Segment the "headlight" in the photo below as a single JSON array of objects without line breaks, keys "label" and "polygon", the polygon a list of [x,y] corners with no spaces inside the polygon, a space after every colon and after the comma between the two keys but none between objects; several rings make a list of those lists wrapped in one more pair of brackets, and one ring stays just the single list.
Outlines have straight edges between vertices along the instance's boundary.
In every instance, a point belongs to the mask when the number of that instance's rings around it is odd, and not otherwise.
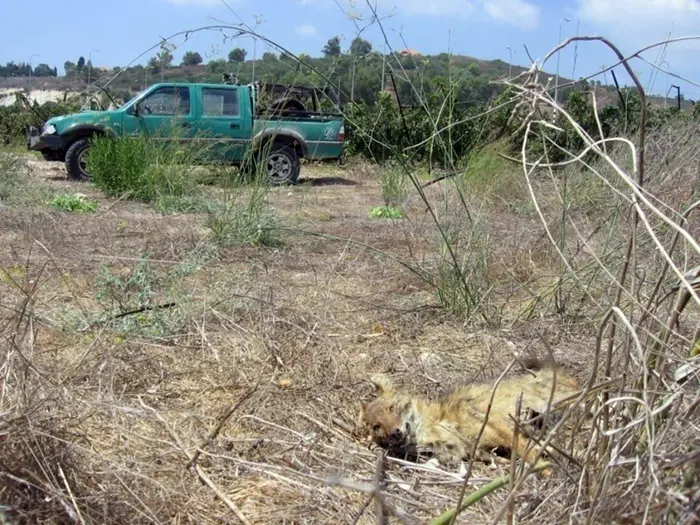
[{"label": "headlight", "polygon": [[52,135],[56,133],[56,129],[54,125],[52,124],[47,124],[49,125],[45,125],[43,130],[43,134],[48,135]]}]

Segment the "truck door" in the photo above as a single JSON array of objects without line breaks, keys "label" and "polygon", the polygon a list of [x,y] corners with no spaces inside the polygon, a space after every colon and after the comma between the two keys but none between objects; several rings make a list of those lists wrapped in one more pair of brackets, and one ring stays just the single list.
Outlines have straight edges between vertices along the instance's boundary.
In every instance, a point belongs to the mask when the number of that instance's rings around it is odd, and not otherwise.
[{"label": "truck door", "polygon": [[201,116],[198,120],[196,133],[197,139],[205,142],[208,154],[217,160],[236,161],[241,161],[251,137],[250,116],[246,110],[247,104],[242,103],[241,99],[244,90],[237,86],[198,86]]},{"label": "truck door", "polygon": [[161,86],[148,94],[136,104],[137,112],[131,111],[124,118],[124,133],[131,135],[145,134],[150,137],[165,140],[189,140],[193,137],[195,129],[194,124],[194,117],[192,109],[190,87],[184,86]]}]

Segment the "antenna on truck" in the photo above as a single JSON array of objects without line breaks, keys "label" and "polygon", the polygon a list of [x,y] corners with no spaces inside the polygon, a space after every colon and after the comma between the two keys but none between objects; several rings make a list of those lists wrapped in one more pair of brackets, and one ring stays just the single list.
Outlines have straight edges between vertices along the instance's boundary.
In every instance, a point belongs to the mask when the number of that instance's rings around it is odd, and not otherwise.
[{"label": "antenna on truck", "polygon": [[223,73],[222,76],[222,83],[225,84],[234,85],[238,85],[239,83],[238,77],[229,73]]}]

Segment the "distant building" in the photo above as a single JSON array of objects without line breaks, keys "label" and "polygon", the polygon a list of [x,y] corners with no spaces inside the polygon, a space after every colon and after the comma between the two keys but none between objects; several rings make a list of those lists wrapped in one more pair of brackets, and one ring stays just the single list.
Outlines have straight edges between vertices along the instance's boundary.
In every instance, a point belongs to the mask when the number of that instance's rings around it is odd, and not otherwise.
[{"label": "distant building", "polygon": [[410,56],[415,57],[420,56],[420,53],[415,50],[407,48],[407,49],[402,50],[398,53],[402,56]]}]

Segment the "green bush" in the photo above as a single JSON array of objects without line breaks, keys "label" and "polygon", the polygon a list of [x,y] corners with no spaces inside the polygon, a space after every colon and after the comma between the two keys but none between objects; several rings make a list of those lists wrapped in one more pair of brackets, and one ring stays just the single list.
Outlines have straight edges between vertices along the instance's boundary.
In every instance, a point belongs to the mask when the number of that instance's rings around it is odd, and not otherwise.
[{"label": "green bush", "polygon": [[92,139],[92,146],[87,159],[88,169],[92,176],[92,180],[107,196],[118,196],[150,202],[165,196],[176,197],[191,195],[196,192],[196,178],[192,176],[195,152],[192,146],[181,146],[177,140],[159,141],[147,138],[124,136],[115,139],[97,136]]},{"label": "green bush", "polygon": [[396,165],[389,165],[381,171],[380,178],[380,185],[384,202],[387,207],[396,206],[400,206],[404,201],[408,193],[408,175],[404,173],[401,167]]},{"label": "green bush", "polygon": [[80,213],[87,213],[96,211],[98,207],[98,202],[88,198],[84,195],[80,194],[58,194],[50,202],[51,205],[56,208],[64,211]]},{"label": "green bush", "polygon": [[17,93],[15,102],[8,106],[0,106],[0,144],[20,143],[25,141],[27,132],[31,126],[40,130],[45,121],[53,117],[68,114],[78,111],[79,107],[77,99],[73,98],[67,98],[62,102],[47,102],[43,104],[29,101],[23,93]]},{"label": "green bush", "polygon": [[258,184],[251,187],[247,202],[240,202],[239,194],[232,194],[227,197],[224,208],[210,213],[207,222],[207,226],[211,231],[214,241],[218,246],[225,247],[236,245],[270,246],[280,244],[277,234],[277,217],[273,208],[268,204],[266,197],[269,190],[264,185]]},{"label": "green bush", "polygon": [[370,209],[369,216],[372,218],[383,218],[398,219],[403,218],[404,215],[402,210],[400,208],[388,205],[386,206],[381,206]]}]

